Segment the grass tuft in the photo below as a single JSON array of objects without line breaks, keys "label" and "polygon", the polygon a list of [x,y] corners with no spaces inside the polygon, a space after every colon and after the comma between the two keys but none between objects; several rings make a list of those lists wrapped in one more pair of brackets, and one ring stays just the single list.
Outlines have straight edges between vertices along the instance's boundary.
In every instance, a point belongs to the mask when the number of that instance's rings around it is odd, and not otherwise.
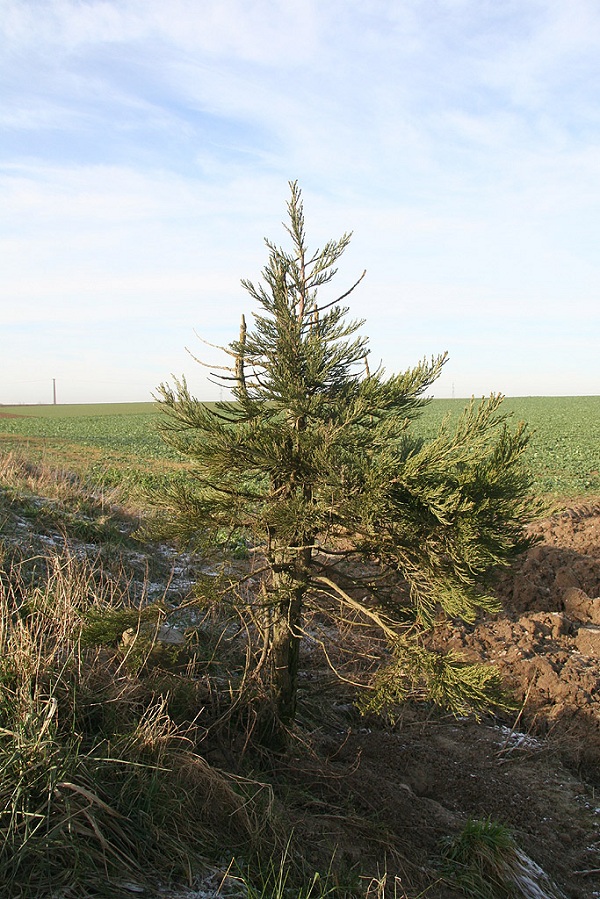
[{"label": "grass tuft", "polygon": [[468,899],[533,899],[567,899],[537,864],[520,850],[509,830],[502,824],[488,818],[483,820],[469,820],[457,836],[445,839],[442,852],[443,872],[448,882],[459,889]]}]

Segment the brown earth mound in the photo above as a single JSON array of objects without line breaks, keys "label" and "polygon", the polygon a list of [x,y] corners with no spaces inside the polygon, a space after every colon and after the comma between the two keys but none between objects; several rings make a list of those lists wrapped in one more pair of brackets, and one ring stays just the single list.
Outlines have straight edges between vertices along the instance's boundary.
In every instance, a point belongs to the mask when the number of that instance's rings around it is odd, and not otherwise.
[{"label": "brown earth mound", "polygon": [[499,584],[499,591],[506,613],[471,627],[447,628],[438,638],[469,656],[478,656],[493,662],[502,670],[512,690],[522,704],[521,724],[561,739],[566,760],[579,766],[594,783],[600,785],[600,504],[571,509],[534,524],[531,529],[540,541]]},{"label": "brown earth mound", "polygon": [[[310,823],[313,846],[334,836],[350,865],[368,862],[374,835],[364,832],[361,840],[352,831],[347,811],[351,807],[359,830],[361,820],[379,819],[383,843],[397,847],[398,859],[388,857],[390,874],[398,872],[397,895],[414,895],[421,862],[424,867],[438,855],[441,838],[459,830],[469,818],[491,818],[508,826],[522,850],[551,877],[565,896],[580,899],[600,897],[600,645],[600,504],[574,508],[534,524],[532,530],[540,540],[500,581],[498,589],[506,610],[473,626],[458,624],[440,629],[436,639],[441,647],[453,647],[472,659],[486,659],[499,667],[518,702],[514,713],[499,721],[482,723],[423,716],[422,711],[408,708],[396,728],[384,728],[376,721],[359,721],[342,733],[324,732],[319,755],[329,757],[328,770],[307,771],[300,758],[294,762],[300,783],[310,779],[312,794],[320,791],[325,814],[303,819]],[[424,878],[422,884],[430,898],[460,896],[441,880],[434,884]],[[550,894],[533,890],[528,896],[544,897]]]}]

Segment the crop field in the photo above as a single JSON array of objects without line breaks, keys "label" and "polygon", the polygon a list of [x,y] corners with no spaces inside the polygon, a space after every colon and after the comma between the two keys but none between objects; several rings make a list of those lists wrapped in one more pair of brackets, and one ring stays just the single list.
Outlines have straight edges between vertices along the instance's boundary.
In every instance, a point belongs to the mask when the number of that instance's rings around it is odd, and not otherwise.
[{"label": "crop field", "polygon": [[[84,473],[95,482],[110,486],[126,483],[133,491],[170,476],[183,462],[163,443],[157,428],[161,413],[154,403],[123,404],[0,407],[0,453],[16,449],[32,458]],[[557,500],[600,496],[600,397],[581,397],[534,397],[505,399],[504,409],[511,414],[513,421],[526,420],[533,433],[526,461],[532,473],[536,493]],[[425,409],[422,417],[415,425],[415,430],[427,437],[433,436],[444,418],[455,421],[467,403],[462,399],[432,401]]]},{"label": "crop field", "polygon": [[[528,423],[532,435],[526,461],[534,478],[534,488],[539,495],[568,499],[581,496],[600,496],[600,396],[577,397],[536,397],[506,398],[503,404],[504,411],[510,413],[512,422],[524,421]],[[455,420],[465,406],[465,399],[435,400],[426,408],[420,425],[427,436],[432,436],[445,416]]]}]

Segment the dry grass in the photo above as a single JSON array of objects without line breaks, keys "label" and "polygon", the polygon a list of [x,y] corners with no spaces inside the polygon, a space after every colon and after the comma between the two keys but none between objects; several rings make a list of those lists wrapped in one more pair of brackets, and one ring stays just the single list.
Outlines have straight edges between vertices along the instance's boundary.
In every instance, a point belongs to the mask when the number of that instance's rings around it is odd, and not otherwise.
[{"label": "dry grass", "polygon": [[67,469],[50,464],[42,460],[34,461],[25,454],[17,451],[0,454],[0,482],[8,499],[34,497],[52,501],[64,509],[106,519],[116,513],[126,519],[139,520],[140,508],[130,505],[122,488],[116,487],[92,487],[80,476]]},{"label": "dry grass", "polygon": [[[22,531],[13,530],[0,575],[0,809],[0,880],[16,899],[131,895],[118,884],[191,880],[202,861],[238,857],[233,869],[241,890],[251,897],[308,897],[369,895],[399,899],[403,894],[396,880],[356,878],[340,854],[329,874],[315,875],[315,865],[326,872],[336,845],[325,839],[317,854],[305,838],[313,825],[314,807],[289,794],[298,774],[286,768],[294,760],[272,759],[257,744],[269,698],[256,668],[258,647],[236,616],[233,596],[229,622],[209,604],[205,614],[187,608],[196,622],[183,648],[164,647],[157,638],[161,623],[181,613],[134,591],[117,553],[110,571],[105,567],[107,541],[127,515],[117,493],[99,493],[68,472],[9,453],[0,462],[0,520],[29,520],[27,534],[37,552],[36,533],[63,533],[62,546],[32,557]],[[323,686],[304,703],[292,754],[312,759],[311,734],[331,712],[333,674],[325,672]],[[385,855],[387,850],[369,824],[348,811],[342,798],[339,807],[323,809],[324,821],[337,814],[351,833],[368,833]],[[343,669],[348,660],[315,623],[314,650],[327,643],[329,662]],[[83,520],[91,537],[92,559],[82,557],[78,525]],[[300,775],[299,793],[311,789],[312,772]],[[360,641],[368,668],[374,661],[365,639]],[[134,640],[122,641],[125,630],[132,630]],[[313,755],[317,773],[322,761]]]},{"label": "dry grass", "polygon": [[177,677],[151,677],[147,661],[157,640],[145,638],[142,654],[117,646],[84,646],[81,640],[89,610],[104,611],[127,603],[127,596],[103,592],[96,571],[65,552],[47,557],[45,580],[27,584],[17,566],[3,573],[0,588],[0,878],[14,897],[46,896],[60,888],[64,897],[98,895],[98,884],[105,884],[106,895],[119,895],[118,882],[125,876],[141,881],[158,875],[186,879],[204,856],[223,846],[250,848],[264,841],[273,849],[274,837],[270,820],[271,793],[262,783],[228,775],[212,767],[199,752],[201,708],[199,690],[188,690],[189,709],[182,708],[182,690],[177,695],[179,723],[171,716],[172,687]]}]

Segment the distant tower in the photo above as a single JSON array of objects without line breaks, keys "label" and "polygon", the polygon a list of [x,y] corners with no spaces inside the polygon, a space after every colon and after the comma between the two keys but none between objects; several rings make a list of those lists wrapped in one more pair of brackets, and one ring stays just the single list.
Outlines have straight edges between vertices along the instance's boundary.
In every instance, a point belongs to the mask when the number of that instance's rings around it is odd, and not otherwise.
[{"label": "distant tower", "polygon": [[57,405],[56,388],[56,380],[57,379],[53,378],[53,405]]}]

